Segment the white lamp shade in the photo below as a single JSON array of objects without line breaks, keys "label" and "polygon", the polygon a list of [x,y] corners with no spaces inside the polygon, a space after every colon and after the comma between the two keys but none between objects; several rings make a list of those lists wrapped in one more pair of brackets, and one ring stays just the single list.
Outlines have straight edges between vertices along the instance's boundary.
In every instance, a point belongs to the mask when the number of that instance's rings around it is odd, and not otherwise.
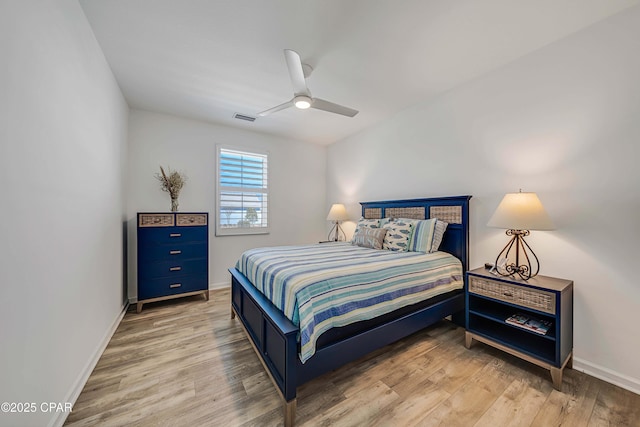
[{"label": "white lamp shade", "polygon": [[491,227],[516,230],[553,230],[554,226],[543,206],[536,193],[530,193],[521,192],[506,194],[497,208],[487,225]]},{"label": "white lamp shade", "polygon": [[342,204],[333,204],[330,209],[327,219],[329,221],[343,221],[349,219],[345,206]]}]

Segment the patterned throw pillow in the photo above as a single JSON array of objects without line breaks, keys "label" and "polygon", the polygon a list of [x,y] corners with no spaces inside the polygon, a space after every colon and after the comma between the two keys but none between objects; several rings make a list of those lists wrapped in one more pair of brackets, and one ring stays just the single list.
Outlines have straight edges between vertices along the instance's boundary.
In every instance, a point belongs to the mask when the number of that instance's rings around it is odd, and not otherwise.
[{"label": "patterned throw pillow", "polygon": [[352,237],[351,243],[354,244],[355,235],[361,230],[365,228],[380,228],[380,220],[378,219],[370,219],[360,218],[355,229],[353,239]]},{"label": "patterned throw pillow", "polygon": [[413,222],[405,221],[406,220],[397,219],[384,225],[383,228],[388,230],[384,238],[383,248],[392,251],[407,251],[408,249],[413,229]]},{"label": "patterned throw pillow", "polygon": [[435,228],[434,232],[433,241],[430,252],[434,252],[438,251],[448,224],[448,223],[440,220],[436,220]]},{"label": "patterned throw pillow", "polygon": [[386,224],[387,224],[392,221],[393,221],[393,218],[387,218],[380,219],[379,226],[381,228]]},{"label": "patterned throw pillow", "polygon": [[430,253],[433,245],[433,239],[437,220],[435,218],[431,219],[418,221],[414,226],[414,230],[410,241],[409,250],[408,251]]},{"label": "patterned throw pillow", "polygon": [[355,234],[352,241],[353,244],[358,246],[375,249],[383,249],[383,244],[384,238],[387,232],[387,229],[381,228],[363,228]]}]

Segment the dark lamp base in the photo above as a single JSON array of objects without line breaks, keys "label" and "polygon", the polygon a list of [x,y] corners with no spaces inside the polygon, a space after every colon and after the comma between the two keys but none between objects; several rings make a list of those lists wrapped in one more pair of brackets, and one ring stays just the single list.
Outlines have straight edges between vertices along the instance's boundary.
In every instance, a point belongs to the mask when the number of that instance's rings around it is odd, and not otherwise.
[{"label": "dark lamp base", "polygon": [[[539,263],[538,258],[524,239],[524,237],[530,234],[529,230],[507,230],[506,233],[509,236],[513,236],[496,258],[495,267],[495,271],[502,276],[512,276],[517,275],[525,281],[537,275],[539,271]],[[531,262],[532,257],[535,262],[535,271],[533,270]],[[512,250],[515,246],[515,255],[513,254]],[[509,261],[515,256],[515,261]]]},{"label": "dark lamp base", "polygon": [[[335,242],[339,241],[340,233],[346,241],[346,235],[339,225],[338,221],[335,221],[334,225],[329,233],[328,237],[328,241],[333,241]],[[331,235],[334,234],[333,236]]]}]

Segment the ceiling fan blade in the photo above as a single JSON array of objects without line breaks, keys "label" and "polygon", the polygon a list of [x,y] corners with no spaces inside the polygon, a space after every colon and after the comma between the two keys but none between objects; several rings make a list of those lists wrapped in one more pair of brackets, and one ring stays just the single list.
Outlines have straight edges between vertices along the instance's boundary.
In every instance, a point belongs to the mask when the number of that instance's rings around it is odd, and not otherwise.
[{"label": "ceiling fan blade", "polygon": [[301,59],[298,53],[293,50],[285,49],[284,52],[286,62],[294,92],[295,95],[304,95],[311,96],[306,85]]},{"label": "ceiling fan blade", "polygon": [[339,114],[350,117],[354,117],[359,111],[343,106],[321,99],[317,98],[313,98],[313,101],[310,108],[313,108],[325,111]]},{"label": "ceiling fan blade", "polygon": [[293,100],[291,100],[287,102],[279,105],[275,107],[269,109],[258,113],[258,116],[266,116],[290,107],[294,106],[294,104]]}]

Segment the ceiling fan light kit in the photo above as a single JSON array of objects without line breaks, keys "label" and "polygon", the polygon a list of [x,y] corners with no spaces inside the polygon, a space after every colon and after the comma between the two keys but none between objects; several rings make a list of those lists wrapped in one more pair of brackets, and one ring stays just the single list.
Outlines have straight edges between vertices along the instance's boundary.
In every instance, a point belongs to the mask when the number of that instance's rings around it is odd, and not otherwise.
[{"label": "ceiling fan light kit", "polygon": [[289,49],[285,49],[284,53],[290,77],[294,91],[294,99],[264,111],[257,114],[260,116],[266,116],[281,110],[294,106],[300,109],[304,109],[313,108],[350,117],[354,117],[359,111],[317,98],[313,98],[306,84],[306,79],[311,71],[311,67],[305,64],[302,64],[301,59],[298,53]]},{"label": "ceiling fan light kit", "polygon": [[294,98],[294,103],[297,108],[302,109],[308,109],[312,104],[312,100],[310,97],[303,95],[299,95]]}]

